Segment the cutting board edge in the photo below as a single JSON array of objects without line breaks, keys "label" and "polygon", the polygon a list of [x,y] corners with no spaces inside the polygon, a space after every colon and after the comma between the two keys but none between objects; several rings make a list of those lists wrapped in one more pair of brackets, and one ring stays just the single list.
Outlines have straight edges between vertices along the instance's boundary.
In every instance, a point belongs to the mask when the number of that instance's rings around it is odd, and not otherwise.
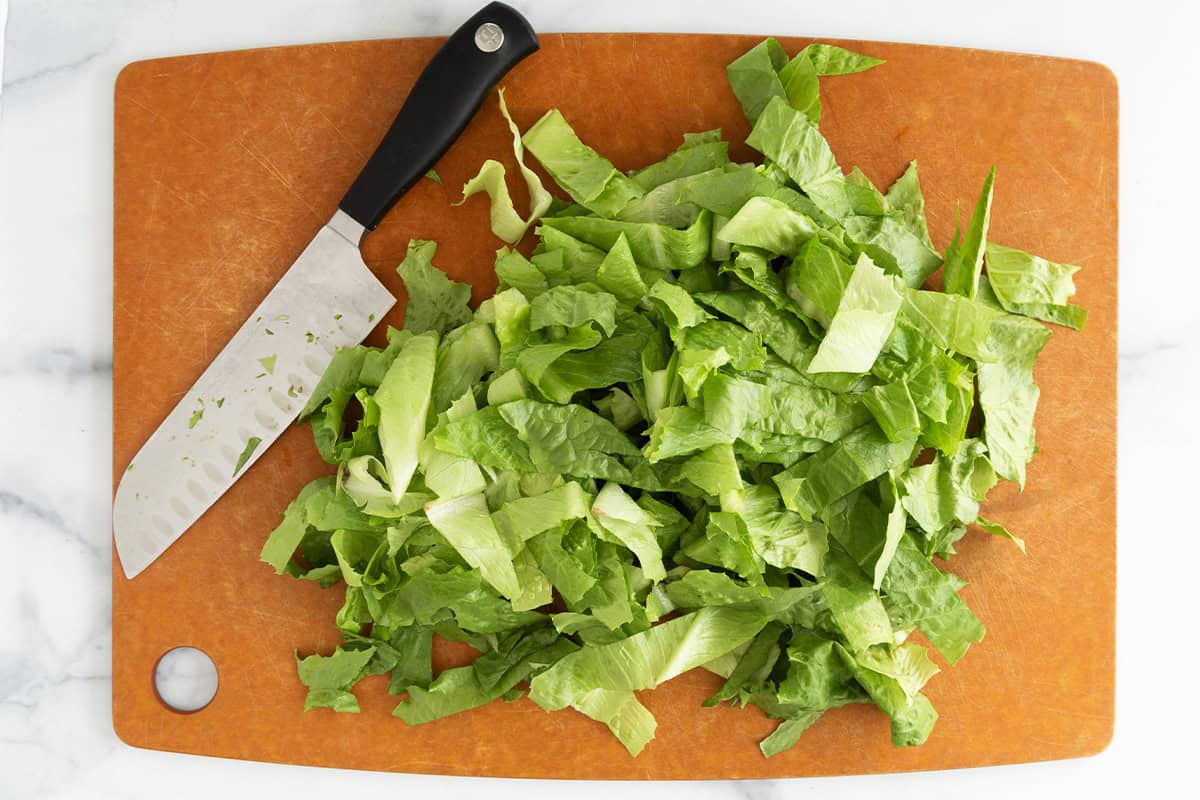
[{"label": "cutting board edge", "polygon": [[[1085,69],[1101,74],[1106,82],[1110,84],[1114,100],[1119,96],[1119,83],[1115,74],[1110,68],[1099,62],[1080,59],[992,50],[981,51],[968,48],[918,44],[912,46],[935,50],[983,52],[1024,59],[1044,59],[1056,62],[1072,62]],[[262,52],[308,48],[321,45],[305,45],[301,44],[236,50],[190,55],[161,57],[130,62],[118,74],[114,90],[119,93],[124,75],[135,75],[138,69],[175,61],[210,56],[242,55]],[[1111,743],[1115,726],[1115,716],[1113,712],[1113,685],[1110,678],[1106,689],[1109,699],[1109,710],[1107,714],[1107,726],[1103,732],[1099,732],[1075,755],[1062,757],[1067,758],[1090,757],[1103,752]],[[200,755],[213,755],[208,753],[184,749],[172,749],[156,746],[149,740],[137,741],[139,737],[132,726],[132,720],[125,722],[123,715],[118,715],[116,699],[114,694],[113,722],[114,732],[121,741],[131,746],[147,749],[160,749],[170,752],[188,752]],[[874,774],[893,771],[926,771],[930,769],[949,769],[968,768],[973,765],[943,767],[899,768],[894,767],[874,772],[855,771],[799,773],[797,777],[814,777],[822,775],[860,774]],[[380,42],[389,43],[400,41],[438,40],[443,37],[413,37],[408,39],[395,38],[368,40],[364,43]],[[893,45],[897,43],[877,42],[864,40],[832,39],[822,38],[821,41],[849,43]],[[728,39],[731,35],[713,34],[682,34],[689,36]],[[493,772],[488,774],[498,777],[537,777],[527,774],[513,774]],[[1024,759],[999,762],[1007,764],[1035,763],[1041,759]],[[468,775],[481,773],[424,772],[423,774]],[[217,755],[211,757],[234,758],[241,760],[257,760],[234,755]],[[1113,125],[1119,135],[1119,112],[1114,112]],[[118,569],[114,569],[114,581],[124,580]],[[305,763],[297,761],[267,759],[275,763]],[[738,34],[732,37],[752,40],[759,37]],[[1116,318],[1114,317],[1111,335],[1116,340]],[[674,34],[654,33],[641,35],[669,37]],[[1119,371],[1119,364],[1113,362],[1113,375]],[[584,36],[604,36],[607,34],[572,34]],[[115,473],[113,478],[115,487],[119,474]],[[349,767],[357,769],[375,769],[371,767]],[[331,763],[320,766],[340,766]],[[685,778],[670,778],[670,780],[685,780]],[[808,37],[794,37],[804,41]],[[116,648],[114,648],[114,662],[116,658]],[[1060,758],[1043,760],[1062,760]],[[615,778],[596,778],[601,779],[619,779]]]},{"label": "cutting board edge", "polygon": [[[816,36],[805,34],[732,33],[728,34],[686,31],[551,31],[538,34],[540,38],[555,36],[588,37],[627,36],[650,37],[686,37],[723,39],[738,38],[750,40],[774,37],[807,43],[818,42],[842,45],[903,46],[958,53],[967,52],[1024,59],[1044,60],[1062,63],[1073,63],[1083,68],[1101,73],[1112,87],[1115,95],[1119,98],[1120,79],[1112,67],[1099,60],[1075,56],[1065,56],[998,48],[989,48],[913,42]],[[283,44],[159,56],[129,61],[120,68],[114,80],[114,95],[127,75],[152,65],[203,58],[250,55],[269,52],[339,45],[388,44],[400,41],[421,42],[443,41],[448,37],[433,35],[407,37],[393,36],[365,39]]]},{"label": "cutting board edge", "polygon": [[[205,752],[197,749],[158,746],[147,740],[140,741],[127,729],[118,724],[114,706],[113,730],[118,740],[129,748],[225,760],[327,769],[344,769],[388,775],[414,775],[456,778],[494,778],[506,780],[615,782],[634,781],[641,783],[656,782],[681,783],[699,781],[724,781],[797,780],[875,775],[930,773],[1042,764],[1095,758],[1106,752],[1113,742],[1114,726],[1111,719],[1105,734],[1094,741],[1089,741],[1077,752],[1045,758],[1010,759],[939,766],[930,766],[810,771],[795,771],[770,777],[734,772],[724,772],[695,777],[634,775],[612,776],[564,777],[528,771],[459,771],[428,769],[424,766],[401,765],[396,768],[317,761],[252,757],[228,753]],[[635,766],[636,762],[630,758],[630,765]]]}]

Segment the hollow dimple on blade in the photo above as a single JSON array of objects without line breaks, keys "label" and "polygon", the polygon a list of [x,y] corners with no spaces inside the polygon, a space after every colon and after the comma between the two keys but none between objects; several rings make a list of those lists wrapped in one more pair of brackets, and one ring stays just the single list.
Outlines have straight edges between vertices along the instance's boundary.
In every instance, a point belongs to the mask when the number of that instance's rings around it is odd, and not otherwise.
[{"label": "hollow dimple on blade", "polygon": [[125,576],[132,578],[159,556],[211,506],[249,468],[298,415],[337,349],[360,343],[396,300],[361,261],[357,246],[326,225],[134,457],[120,481],[114,502],[114,537]]}]

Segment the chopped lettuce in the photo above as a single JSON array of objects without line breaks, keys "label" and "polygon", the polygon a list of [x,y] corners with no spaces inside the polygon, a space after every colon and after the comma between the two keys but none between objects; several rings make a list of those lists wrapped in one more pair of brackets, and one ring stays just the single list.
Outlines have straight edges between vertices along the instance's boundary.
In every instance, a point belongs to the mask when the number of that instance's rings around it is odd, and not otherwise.
[{"label": "chopped lettuce", "polygon": [[1081,330],[1087,318],[1087,311],[1067,301],[1076,292],[1072,276],[1078,271],[1079,267],[1055,263],[1016,249],[988,242],[986,252],[987,276],[991,290],[1003,308],[1011,313],[1023,315]]},{"label": "chopped lettuce", "polygon": [[838,307],[830,322],[828,330],[808,368],[808,372],[833,372],[864,373],[869,371],[890,335],[902,302],[901,288],[898,279],[886,275],[864,254],[859,259],[842,294]]},{"label": "chopped lettuce", "polygon": [[1024,487],[1026,466],[1036,452],[1034,418],[1040,392],[1033,378],[1033,367],[1038,355],[1051,335],[1049,329],[1033,321],[1016,317],[1006,317],[993,325],[992,334],[998,356],[995,362],[980,364],[978,372],[979,400],[985,419],[983,434],[991,462],[999,475]]},{"label": "chopped lettuce", "polygon": [[980,196],[965,234],[960,237],[957,233],[946,254],[943,280],[946,293],[960,294],[970,299],[975,299],[983,263],[987,232],[989,227],[995,172],[994,166],[987,176]]},{"label": "chopped lettuce", "polygon": [[[586,646],[566,656],[530,681],[530,698],[540,706],[551,711],[571,706],[579,709],[588,704],[587,697],[596,690],[630,693],[637,690],[651,689],[689,670],[703,665],[751,640],[766,623],[766,618],[756,611],[714,607],[699,610],[607,645]],[[634,756],[645,742],[639,734],[621,740]],[[644,723],[634,727],[638,732],[647,727]],[[613,730],[620,737],[622,727]]]},{"label": "chopped lettuce", "polygon": [[551,109],[521,137],[525,146],[547,170],[551,176],[576,202],[597,214],[611,216],[621,211],[629,202],[645,193],[641,186],[618,171],[613,164],[581,141],[571,126],[557,109]]},{"label": "chopped lettuce", "polygon": [[409,243],[407,256],[397,269],[408,293],[408,299],[403,328],[414,335],[433,330],[441,335],[471,319],[471,311],[467,304],[470,298],[470,289],[468,285],[452,281],[439,269],[431,263],[437,248],[436,242],[414,240]]},{"label": "chopped lettuce", "polygon": [[436,332],[429,331],[413,337],[406,342],[391,365],[374,397],[380,411],[378,434],[393,500],[399,502],[404,495],[417,468],[419,447],[425,436],[432,395],[438,340]]},{"label": "chopped lettuce", "polygon": [[501,163],[493,159],[486,160],[477,174],[464,185],[462,202],[480,191],[486,192],[491,202],[490,217],[492,231],[497,236],[510,244],[519,241],[524,235],[529,226],[542,217],[550,208],[553,198],[536,173],[524,163],[524,150],[520,133],[508,111],[504,96],[504,88],[498,91],[499,108],[513,136],[512,149],[529,194],[530,210],[528,217],[522,218],[515,209],[506,182],[506,169]]},{"label": "chopped lettuce", "polygon": [[797,57],[805,55],[813,65],[818,75],[823,76],[845,75],[862,72],[884,63],[884,60],[853,52],[837,46],[823,43],[811,43],[801,50]]},{"label": "chopped lettuce", "polygon": [[[814,43],[791,55],[769,38],[728,65],[730,88],[752,128],[747,142],[765,163],[732,163],[719,130],[684,135],[681,146],[626,174],[581,138],[560,111],[551,109],[522,136],[499,98],[531,204],[528,217],[516,212],[499,161],[487,161],[463,192],[490,194],[492,231],[514,244],[536,223],[533,251],[501,248],[493,261],[499,290],[472,312],[471,290],[434,267],[435,243],[413,240],[399,271],[408,293],[404,330],[388,329],[386,347],[351,347],[337,352],[303,409],[320,456],[337,470],[303,486],[263,545],[261,559],[278,573],[346,592],[333,620],[343,644],[296,661],[308,708],[360,711],[354,688],[363,677],[387,674],[397,719],[414,726],[525,694],[549,712],[569,708],[607,727],[633,756],[651,744],[658,723],[638,694],[699,666],[725,678],[705,704],[754,705],[778,724],[758,745],[765,758],[794,747],[825,712],[852,703],[872,704],[888,717],[896,747],[925,742],[938,716],[922,689],[938,670],[914,630],[951,665],[984,636],[984,626],[958,593],[966,583],[942,566],[967,531],[1025,541],[987,516],[987,494],[1002,478],[1023,487],[1035,451],[1035,363],[1051,332],[1036,319],[1080,328],[1085,312],[1069,303],[1076,269],[987,241],[996,173],[989,173],[969,221],[942,253],[933,248],[915,161],[883,192],[859,168],[843,169],[820,130],[820,80],[867,70],[883,62],[835,46]],[[470,664],[434,671],[440,640],[462,641],[480,653]],[[524,159],[526,149],[573,202],[554,200]],[[943,292],[925,283],[944,262]]]}]

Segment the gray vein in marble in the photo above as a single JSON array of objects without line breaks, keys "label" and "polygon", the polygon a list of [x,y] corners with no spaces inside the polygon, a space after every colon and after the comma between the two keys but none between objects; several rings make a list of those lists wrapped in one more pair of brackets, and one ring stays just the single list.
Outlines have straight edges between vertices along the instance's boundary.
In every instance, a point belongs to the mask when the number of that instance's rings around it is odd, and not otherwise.
[{"label": "gray vein in marble", "polygon": [[0,379],[29,373],[61,379],[72,382],[85,378],[96,378],[107,379],[111,377],[112,369],[111,355],[89,356],[68,347],[53,347],[31,353],[22,358],[18,365],[0,363]]},{"label": "gray vein in marble", "polygon": [[733,793],[748,800],[779,800],[789,794],[782,789],[784,785],[776,781],[742,781],[727,783]]},{"label": "gray vein in marble", "polygon": [[47,506],[33,502],[8,489],[0,488],[0,517],[16,517],[38,521],[46,525],[87,549],[94,557],[103,555],[100,547],[81,532],[69,525],[59,512]]},{"label": "gray vein in marble", "polygon": [[26,83],[51,74],[65,72],[88,63],[111,49],[119,32],[127,21],[130,8],[113,8],[117,4],[110,2],[81,4],[76,2],[67,14],[62,2],[26,2],[14,2],[8,20],[6,53],[8,61],[5,71],[9,81],[5,88]]},{"label": "gray vein in marble", "polygon": [[1194,343],[1195,337],[1189,336],[1181,339],[1173,339],[1154,343],[1148,346],[1130,350],[1123,350],[1119,352],[1118,357],[1119,361],[1124,363],[1137,362],[1152,357],[1186,348]]},{"label": "gray vein in marble", "polygon": [[109,50],[106,48],[89,54],[71,62],[52,65],[40,68],[33,72],[5,82],[0,86],[0,91],[10,91],[16,88],[26,86],[47,77],[64,73],[80,68],[94,61],[105,54]]},{"label": "gray vein in marble", "polygon": [[8,13],[8,0],[0,0],[0,95],[2,95],[4,66],[4,54]]}]

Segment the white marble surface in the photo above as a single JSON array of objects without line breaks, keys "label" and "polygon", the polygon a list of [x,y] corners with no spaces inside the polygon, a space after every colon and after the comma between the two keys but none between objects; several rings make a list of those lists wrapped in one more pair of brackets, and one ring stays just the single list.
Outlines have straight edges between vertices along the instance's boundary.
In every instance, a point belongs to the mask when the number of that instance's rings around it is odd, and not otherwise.
[{"label": "white marble surface", "polygon": [[[198,798],[229,791],[267,796],[334,793],[514,797],[568,790],[581,797],[649,797],[665,790],[655,785],[560,784],[421,777],[255,764],[136,750],[121,744],[111,732],[109,563],[112,88],[117,70],[128,61],[161,55],[297,42],[446,33],[480,1],[287,0],[0,0],[0,22],[8,8],[0,112],[0,549],[10,565],[0,587],[0,798]],[[1113,746],[1095,758],[1048,764],[921,774],[802,781],[693,784],[686,791],[700,798],[853,797],[1069,797],[1147,791],[1174,797],[1199,777],[1194,747],[1197,703],[1190,673],[1198,660],[1193,579],[1200,525],[1188,504],[1195,498],[1200,442],[1193,411],[1200,392],[1200,283],[1193,237],[1200,52],[1194,47],[1195,16],[1184,3],[1026,0],[978,5],[947,0],[903,3],[677,2],[544,2],[516,2],[540,31],[617,30],[727,31],[902,40],[1069,55],[1103,61],[1115,69],[1121,84],[1120,585],[1117,724]]]}]

